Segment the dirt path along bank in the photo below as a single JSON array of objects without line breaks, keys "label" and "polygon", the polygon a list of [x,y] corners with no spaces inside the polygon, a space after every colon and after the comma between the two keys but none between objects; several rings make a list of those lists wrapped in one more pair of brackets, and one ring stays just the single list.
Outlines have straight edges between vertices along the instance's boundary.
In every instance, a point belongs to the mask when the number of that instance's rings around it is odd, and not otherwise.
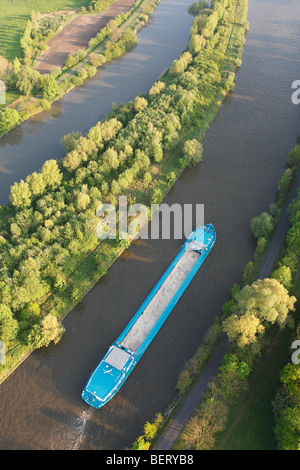
[{"label": "dirt path along bank", "polygon": [[90,14],[77,16],[66,25],[60,33],[59,33],[48,42],[48,50],[43,53],[37,63],[36,70],[43,74],[51,72],[54,68],[63,66],[69,54],[72,54],[78,50],[87,48],[90,40],[97,35],[100,30],[105,27],[109,20],[113,19],[122,13],[127,13],[133,5],[134,0],[116,0],[105,10],[99,14]]}]

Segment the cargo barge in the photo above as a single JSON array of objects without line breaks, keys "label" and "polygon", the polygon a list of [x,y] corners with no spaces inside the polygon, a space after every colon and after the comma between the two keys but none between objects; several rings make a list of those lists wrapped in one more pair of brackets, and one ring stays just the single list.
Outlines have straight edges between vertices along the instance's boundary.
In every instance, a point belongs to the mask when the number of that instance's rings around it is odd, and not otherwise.
[{"label": "cargo barge", "polygon": [[216,238],[216,233],[213,225],[209,224],[200,227],[193,231],[182,246],[178,254],[120,335],[110,347],[104,357],[90,376],[82,392],[82,397],[85,402],[97,409],[105,405],[119,390],[166,320],[178,301],[185,291],[197,272],[200,268],[214,245]]}]

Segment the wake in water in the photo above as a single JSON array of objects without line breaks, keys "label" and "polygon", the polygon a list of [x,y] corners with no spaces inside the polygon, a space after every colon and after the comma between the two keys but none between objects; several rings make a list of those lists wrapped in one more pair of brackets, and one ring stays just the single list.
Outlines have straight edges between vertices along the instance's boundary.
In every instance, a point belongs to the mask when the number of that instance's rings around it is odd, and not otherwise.
[{"label": "wake in water", "polygon": [[56,425],[52,431],[50,441],[50,446],[51,450],[78,450],[84,438],[86,426],[89,419],[93,410],[91,407],[89,410],[82,412],[79,416],[75,416],[71,419],[69,424],[60,424]]}]

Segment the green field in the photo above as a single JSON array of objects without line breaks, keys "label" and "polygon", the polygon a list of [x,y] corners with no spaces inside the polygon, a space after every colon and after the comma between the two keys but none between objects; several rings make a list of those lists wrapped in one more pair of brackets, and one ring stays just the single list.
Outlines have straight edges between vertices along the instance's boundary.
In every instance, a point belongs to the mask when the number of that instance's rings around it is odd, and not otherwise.
[{"label": "green field", "polygon": [[248,389],[242,398],[230,412],[228,423],[224,431],[217,436],[215,449],[222,450],[277,450],[277,443],[273,430],[274,426],[274,417],[272,407],[272,402],[279,387],[279,374],[282,369],[290,359],[291,353],[289,348],[292,341],[292,334],[291,329],[285,328],[278,337],[278,328],[273,328],[274,333],[269,335],[265,345],[266,349],[260,358],[258,358],[256,367]]},{"label": "green field", "polygon": [[12,60],[16,57],[20,57],[22,52],[20,45],[20,39],[22,36],[28,20],[33,10],[43,13],[61,10],[71,9],[89,5],[89,0],[0,0],[0,54],[6,57],[7,59]]}]

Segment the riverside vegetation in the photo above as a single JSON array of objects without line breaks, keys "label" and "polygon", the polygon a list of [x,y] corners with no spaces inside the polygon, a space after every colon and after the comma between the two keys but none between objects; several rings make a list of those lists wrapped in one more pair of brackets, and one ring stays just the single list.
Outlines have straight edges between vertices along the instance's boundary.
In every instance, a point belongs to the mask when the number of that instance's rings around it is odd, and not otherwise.
[{"label": "riverside vegetation", "polygon": [[[263,447],[274,448],[274,444],[281,450],[300,450],[300,434],[299,393],[300,389],[299,364],[292,363],[292,341],[299,339],[299,310],[298,301],[300,297],[299,272],[299,245],[300,237],[299,226],[300,214],[299,207],[300,193],[298,188],[298,195],[288,208],[290,219],[290,227],[277,260],[274,265],[269,279],[253,282],[254,277],[265,254],[279,220],[286,207],[289,191],[300,166],[300,146],[296,145],[289,153],[287,167],[279,181],[277,202],[271,204],[269,211],[262,214],[251,221],[252,234],[258,239],[254,262],[250,261],[247,265],[243,277],[244,288],[234,286],[232,298],[224,307],[223,329],[233,341],[234,352],[240,361],[245,361],[253,371],[249,376],[246,385],[250,390],[249,399],[245,399],[244,414],[248,415],[250,408],[252,417],[254,407],[251,397],[252,387],[255,398],[264,403],[269,399],[269,408],[265,406],[255,413],[262,413],[263,417],[256,426],[265,426],[266,443],[259,443]],[[236,318],[232,317],[239,303],[243,309],[243,314],[238,317],[240,321],[250,312],[248,306],[255,301],[255,315],[262,319],[266,308],[268,312],[263,322],[255,326],[253,321],[245,322],[243,332],[235,330],[237,323]],[[272,354],[275,348],[277,360],[280,364],[288,357],[289,363],[281,371],[274,358],[272,367],[263,365],[263,360],[272,347]],[[235,294],[240,290],[239,295],[246,291],[251,294],[243,305],[238,298]],[[265,284],[265,294],[260,295],[259,304],[255,299],[259,291],[256,286]],[[243,433],[245,417],[237,430],[232,433]],[[225,435],[221,433],[217,441],[219,445]],[[252,439],[244,437],[244,446]],[[249,337],[246,343],[242,338],[245,334]],[[269,385],[264,387],[268,373]],[[278,304],[274,302],[276,296],[280,300]],[[225,424],[225,434],[228,429]],[[280,385],[276,391],[278,381]],[[273,413],[273,426],[271,419]],[[255,385],[250,385],[253,380]]]},{"label": "riverside vegetation", "polygon": [[[242,48],[246,29],[246,1],[215,0],[209,9],[204,2],[198,2],[194,8],[198,12],[193,23],[188,49],[174,62],[164,77],[154,84],[147,94],[113,109],[106,118],[91,128],[86,135],[70,134],[63,139],[67,153],[61,161],[47,160],[41,169],[11,187],[10,203],[0,210],[1,305],[0,310],[0,339],[6,343],[6,365],[0,365],[2,380],[26,353],[60,338],[63,330],[59,322],[85,294],[129,244],[127,240],[98,240],[96,233],[96,208],[104,201],[115,205],[119,194],[126,194],[130,204],[136,201],[148,205],[162,202],[163,197],[186,166],[198,162],[191,150],[200,147],[194,143],[201,140],[218,110],[225,95],[234,86],[234,71],[241,63]],[[201,151],[197,153],[198,159],[202,157]]]}]

